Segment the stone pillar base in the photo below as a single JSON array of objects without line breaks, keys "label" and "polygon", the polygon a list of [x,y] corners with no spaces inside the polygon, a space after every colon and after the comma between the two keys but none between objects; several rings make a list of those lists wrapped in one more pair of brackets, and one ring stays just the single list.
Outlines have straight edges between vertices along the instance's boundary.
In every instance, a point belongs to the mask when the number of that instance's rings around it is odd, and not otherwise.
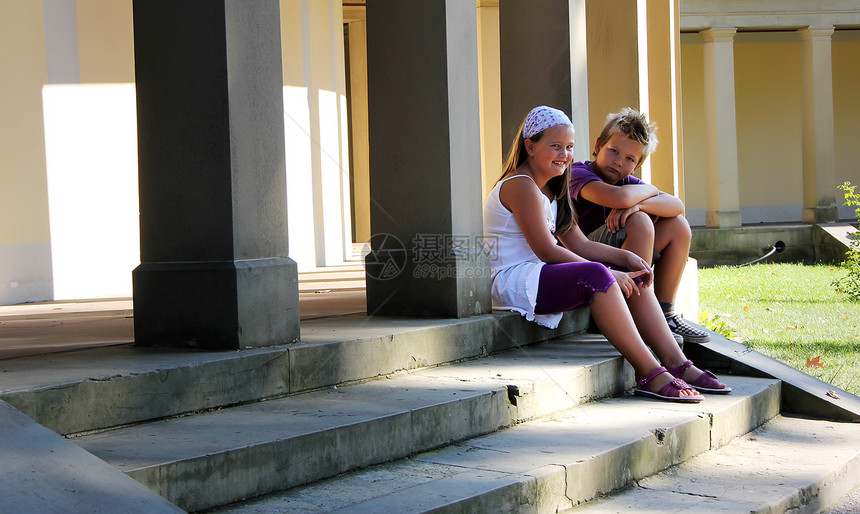
[{"label": "stone pillar base", "polygon": [[485,313],[491,310],[489,286],[491,271],[488,258],[483,256],[448,261],[424,260],[416,261],[411,251],[378,250],[370,252],[365,260],[368,315],[375,315],[461,318]]},{"label": "stone pillar base", "polygon": [[838,221],[839,217],[838,212],[838,208],[834,206],[829,207],[822,207],[804,208],[802,212],[802,220],[804,223],[813,224],[833,222]]},{"label": "stone pillar base", "polygon": [[706,214],[706,226],[709,228],[726,228],[741,227],[741,215],[740,211],[708,211]]},{"label": "stone pillar base", "polygon": [[134,294],[135,346],[167,346],[219,350],[232,350],[297,342],[300,335],[299,327],[297,271],[295,262],[288,258],[266,258],[259,259],[213,262],[144,263],[133,271]]}]

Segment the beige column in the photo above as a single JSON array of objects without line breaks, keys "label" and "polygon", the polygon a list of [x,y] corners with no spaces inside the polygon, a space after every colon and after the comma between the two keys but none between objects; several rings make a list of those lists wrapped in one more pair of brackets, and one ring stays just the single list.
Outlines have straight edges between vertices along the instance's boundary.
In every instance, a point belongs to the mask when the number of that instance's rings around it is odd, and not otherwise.
[{"label": "beige column", "polygon": [[509,142],[504,141],[501,126],[500,42],[499,37],[499,0],[477,0],[478,60],[479,99],[482,167],[482,189],[484,198],[493,186],[501,173],[505,148]]},{"label": "beige column", "polygon": [[[640,2],[636,0],[601,0],[586,2],[587,44],[587,78],[589,125],[590,140],[587,145],[593,150],[594,140],[599,134],[609,113],[616,112],[626,106],[647,110],[647,95],[643,101],[640,75],[643,62],[643,47],[648,43],[641,37],[646,29],[639,24],[645,19],[640,16]],[[579,144],[584,142],[578,139]]]},{"label": "beige column", "polygon": [[835,201],[836,186],[835,169],[834,124],[832,79],[831,39],[834,30],[834,26],[821,26],[802,29],[798,31],[802,41],[802,150],[803,172],[803,209],[802,220],[806,223],[816,223],[836,221],[839,217]]},{"label": "beige column", "polygon": [[739,198],[737,139],[733,50],[733,39],[736,32],[736,28],[710,28],[701,32],[704,42],[704,80],[707,174],[707,202],[706,225],[714,228],[737,227],[741,225]]},{"label": "beige column", "polygon": [[371,238],[370,219],[368,116],[367,95],[367,77],[366,62],[367,58],[366,43],[366,19],[359,19],[348,23],[350,89],[350,118],[352,153],[351,167],[352,171],[352,195],[354,233],[353,242],[366,242]]},{"label": "beige column", "polygon": [[679,0],[647,0],[647,50],[649,111],[647,112],[649,119],[658,123],[658,137],[660,142],[656,152],[650,157],[651,183],[662,190],[684,199],[681,134],[680,72],[679,59],[680,38],[679,23]]}]

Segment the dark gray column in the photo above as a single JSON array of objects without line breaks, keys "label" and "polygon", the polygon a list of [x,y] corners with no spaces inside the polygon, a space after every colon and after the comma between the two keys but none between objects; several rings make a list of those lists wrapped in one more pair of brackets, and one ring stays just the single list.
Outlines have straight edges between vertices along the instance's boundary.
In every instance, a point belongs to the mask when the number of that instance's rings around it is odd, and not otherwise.
[{"label": "dark gray column", "polygon": [[[507,0],[499,2],[500,34],[500,73],[503,159],[507,157],[509,147],[523,119],[531,108],[540,105],[548,105],[564,111],[570,116],[572,110],[571,87],[571,8],[576,2],[552,2],[528,0]],[[577,126],[577,143],[583,127]]]},{"label": "dark gray column", "polygon": [[183,0],[135,0],[134,23],[140,189],[141,264],[133,273],[134,293],[135,343],[213,349],[237,349],[293,342],[300,336],[296,264],[287,257],[286,193],[279,11],[278,0],[228,0],[219,2]]},{"label": "dark gray column", "polygon": [[477,28],[474,2],[375,0],[367,4],[367,41],[372,253],[366,258],[368,314],[461,317],[490,311],[488,252],[483,244],[481,210],[482,201],[478,103]]}]

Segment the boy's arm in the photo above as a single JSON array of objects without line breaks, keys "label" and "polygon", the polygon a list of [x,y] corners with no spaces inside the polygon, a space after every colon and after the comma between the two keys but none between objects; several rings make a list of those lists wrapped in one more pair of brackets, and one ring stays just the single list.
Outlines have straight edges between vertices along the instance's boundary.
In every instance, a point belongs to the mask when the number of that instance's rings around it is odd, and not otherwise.
[{"label": "boy's arm", "polygon": [[622,210],[638,207],[637,209],[652,215],[662,217],[670,217],[679,215],[684,212],[684,205],[678,198],[658,190],[655,186],[644,183],[617,186],[594,180],[583,186],[580,192],[580,196],[596,204],[613,209]]},{"label": "boy's arm", "polygon": [[640,209],[646,213],[661,217],[671,217],[683,214],[685,209],[683,204],[679,198],[659,190],[657,195],[644,200],[638,204]]}]

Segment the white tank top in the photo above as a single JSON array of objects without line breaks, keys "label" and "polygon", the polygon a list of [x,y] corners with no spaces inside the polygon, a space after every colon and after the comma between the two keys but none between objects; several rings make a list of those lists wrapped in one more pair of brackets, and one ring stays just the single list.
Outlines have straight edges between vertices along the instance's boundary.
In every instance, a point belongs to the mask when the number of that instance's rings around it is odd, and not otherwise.
[{"label": "white tank top", "polygon": [[[536,256],[526,240],[512,212],[503,205],[499,197],[500,188],[504,182],[519,177],[525,177],[533,181],[528,175],[516,175],[498,182],[488,196],[483,208],[484,233],[486,242],[491,249],[492,289],[493,308],[499,310],[511,310],[519,313],[529,320],[551,329],[556,328],[562,317],[562,313],[538,315],[534,313],[541,269],[545,264]],[[557,201],[551,201],[542,194],[544,211],[548,228],[551,232],[555,230]]]},{"label": "white tank top", "polygon": [[[509,180],[521,177],[525,177],[534,183],[533,179],[527,175],[516,175],[499,181],[488,195],[483,207],[483,215],[484,235],[493,251],[491,255],[491,268],[494,276],[498,271],[509,268],[523,262],[541,263],[530,247],[512,212],[503,205],[500,199],[500,190],[502,185]],[[542,193],[543,205],[547,226],[550,231],[554,233],[557,213],[557,203],[554,199],[551,203]]]}]

